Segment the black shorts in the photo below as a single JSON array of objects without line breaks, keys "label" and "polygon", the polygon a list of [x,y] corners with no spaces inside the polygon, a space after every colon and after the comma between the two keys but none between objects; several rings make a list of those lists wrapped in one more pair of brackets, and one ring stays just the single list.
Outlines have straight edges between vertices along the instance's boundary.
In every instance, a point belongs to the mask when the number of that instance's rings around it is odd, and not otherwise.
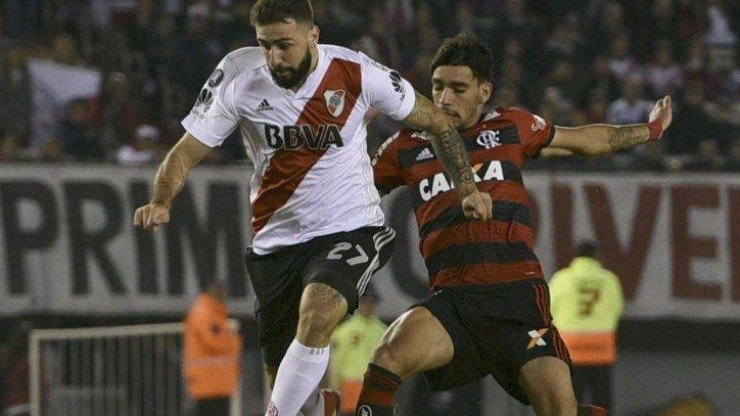
[{"label": "black shorts", "polygon": [[277,367],[296,334],[301,296],[304,288],[310,283],[318,282],[327,284],[342,294],[347,301],[349,313],[356,309],[359,297],[365,290],[373,274],[388,261],[392,252],[395,233],[390,227],[366,227],[355,230],[318,237],[307,242],[285,247],[263,256],[248,250],[244,260],[257,299],[255,308],[259,334],[265,364]]},{"label": "black shorts", "polygon": [[466,286],[443,288],[435,292],[428,300],[416,305],[425,307],[440,321],[452,339],[454,347],[453,360],[444,367],[424,372],[431,389],[436,392],[450,389],[463,385],[491,374],[510,395],[525,404],[529,404],[528,398],[518,383],[518,371],[527,362],[540,356],[551,356],[559,358],[571,366],[569,354],[551,319],[549,289],[543,278],[520,281],[488,286]]}]

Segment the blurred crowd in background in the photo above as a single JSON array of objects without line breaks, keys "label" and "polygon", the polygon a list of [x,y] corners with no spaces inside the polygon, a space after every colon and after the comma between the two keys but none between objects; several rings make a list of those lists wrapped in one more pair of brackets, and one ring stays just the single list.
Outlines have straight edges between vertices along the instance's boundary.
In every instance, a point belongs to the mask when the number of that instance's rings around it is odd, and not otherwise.
[{"label": "blurred crowd in background", "polygon": [[[313,0],[316,22],[321,30],[321,42],[350,46],[403,73],[422,94],[431,95],[429,63],[441,40],[462,31],[472,31],[487,40],[495,54],[493,106],[519,106],[564,126],[597,123],[631,124],[645,122],[655,100],[669,93],[674,99],[674,123],[660,141],[608,157],[584,160],[576,158],[534,161],[531,167],[670,171],[740,171],[740,73],[737,63],[740,40],[740,2],[727,0]],[[250,0],[0,0],[0,161],[107,162],[131,165],[157,163],[183,132],[180,121],[189,111],[205,81],[225,54],[237,48],[257,45],[249,22]],[[237,133],[212,155],[211,163],[242,162],[245,156]],[[397,129],[399,124],[378,115],[369,126],[369,145],[371,150]]]}]

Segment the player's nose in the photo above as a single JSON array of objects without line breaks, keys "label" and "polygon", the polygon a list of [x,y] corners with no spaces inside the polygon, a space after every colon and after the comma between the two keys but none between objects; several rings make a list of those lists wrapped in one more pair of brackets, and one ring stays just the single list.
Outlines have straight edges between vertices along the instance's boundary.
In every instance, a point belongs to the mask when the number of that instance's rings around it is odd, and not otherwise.
[{"label": "player's nose", "polygon": [[276,49],[278,48],[271,48],[269,52],[268,53],[268,57],[269,63],[271,68],[276,69],[281,63],[282,65],[283,61],[282,54]]}]

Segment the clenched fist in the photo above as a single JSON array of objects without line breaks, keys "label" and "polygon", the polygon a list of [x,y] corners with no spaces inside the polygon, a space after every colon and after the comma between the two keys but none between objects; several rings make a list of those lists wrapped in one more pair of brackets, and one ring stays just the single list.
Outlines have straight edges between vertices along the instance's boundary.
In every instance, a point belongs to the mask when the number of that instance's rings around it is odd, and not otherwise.
[{"label": "clenched fist", "polygon": [[150,232],[153,232],[158,226],[166,224],[170,221],[170,209],[165,204],[157,203],[150,203],[137,209],[134,215],[134,225],[143,227]]},{"label": "clenched fist", "polygon": [[462,204],[465,215],[468,218],[478,220],[488,220],[492,219],[492,197],[486,192],[477,191],[469,195],[463,199]]}]

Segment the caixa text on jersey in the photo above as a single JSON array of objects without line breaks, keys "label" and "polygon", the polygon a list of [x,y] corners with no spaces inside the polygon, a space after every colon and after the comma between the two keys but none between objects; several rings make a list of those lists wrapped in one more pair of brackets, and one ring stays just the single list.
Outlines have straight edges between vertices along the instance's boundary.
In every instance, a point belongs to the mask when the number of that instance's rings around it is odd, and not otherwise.
[{"label": "caixa text on jersey", "polygon": [[264,135],[268,145],[272,148],[277,149],[297,149],[305,146],[311,149],[320,150],[326,149],[333,144],[340,148],[344,146],[340,133],[339,128],[336,124],[319,124],[316,128],[307,124],[299,125],[289,125],[279,126],[264,124]]}]

